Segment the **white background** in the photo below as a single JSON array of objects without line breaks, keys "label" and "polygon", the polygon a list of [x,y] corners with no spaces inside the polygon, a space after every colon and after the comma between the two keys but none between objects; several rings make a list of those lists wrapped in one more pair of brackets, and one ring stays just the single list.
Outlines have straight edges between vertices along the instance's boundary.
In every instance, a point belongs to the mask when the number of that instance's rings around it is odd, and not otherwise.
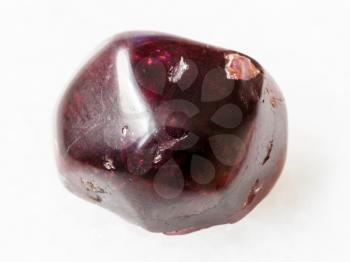
[{"label": "white background", "polygon": [[[317,1],[267,1],[237,1],[153,0],[138,1],[130,0],[116,1],[61,0],[57,1],[39,0],[0,1],[0,253],[1,261],[104,261],[194,261],[338,261],[350,261],[349,145],[350,53],[350,4],[349,0]],[[53,125],[56,105],[62,92],[76,71],[99,44],[112,35],[121,31],[146,29],[166,32],[243,52],[255,58],[264,65],[280,85],[286,98],[289,115],[289,147],[287,163],[280,179],[273,190],[247,217],[235,224],[215,227],[187,235],[171,237],[145,231],[124,221],[108,211],[81,200],[66,191],[58,179],[53,150]]]}]

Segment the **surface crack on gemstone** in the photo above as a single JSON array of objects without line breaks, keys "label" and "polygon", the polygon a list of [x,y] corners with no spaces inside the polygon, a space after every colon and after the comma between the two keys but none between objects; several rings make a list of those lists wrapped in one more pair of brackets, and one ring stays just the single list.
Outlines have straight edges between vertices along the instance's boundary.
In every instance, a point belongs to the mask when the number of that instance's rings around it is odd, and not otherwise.
[{"label": "surface crack on gemstone", "polygon": [[162,142],[158,144],[158,148],[162,151],[164,151],[164,150],[172,148],[174,145],[183,140],[187,137],[188,137],[188,134],[184,134],[184,135],[178,138],[173,138],[169,140]]},{"label": "surface crack on gemstone", "polygon": [[162,155],[164,152],[165,151],[172,148],[178,143],[183,140],[187,138],[189,135],[188,133],[184,133],[181,137],[177,138],[172,138],[168,140],[164,141],[160,141],[158,142],[156,151],[154,156],[153,161],[154,164],[159,163],[162,159]]},{"label": "surface crack on gemstone", "polygon": [[73,146],[77,143],[82,139],[84,138],[100,125],[101,124],[96,124],[94,125],[86,131],[86,132],[79,136],[75,139],[68,145],[67,144],[67,148],[66,152],[69,153],[72,147]]},{"label": "surface crack on gemstone", "polygon": [[251,204],[255,198],[257,193],[259,193],[262,188],[262,185],[259,180],[260,179],[256,179],[256,180],[245,202],[244,203],[243,208],[245,208]]},{"label": "surface crack on gemstone", "polygon": [[95,201],[100,203],[101,201],[102,203],[102,198],[98,195],[93,196],[89,195],[88,196],[89,198]]},{"label": "surface crack on gemstone", "polygon": [[269,160],[270,156],[273,146],[273,140],[271,140],[268,146],[267,153],[263,161],[262,165],[263,165]]}]

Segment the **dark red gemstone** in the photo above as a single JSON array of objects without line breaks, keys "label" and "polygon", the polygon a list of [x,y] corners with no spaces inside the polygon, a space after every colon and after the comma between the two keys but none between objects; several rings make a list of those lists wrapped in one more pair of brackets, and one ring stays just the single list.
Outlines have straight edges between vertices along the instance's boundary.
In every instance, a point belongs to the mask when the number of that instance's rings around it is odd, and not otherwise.
[{"label": "dark red gemstone", "polygon": [[64,96],[58,112],[58,163],[65,184],[75,194],[92,201],[151,231],[173,234],[182,234],[219,224],[232,223],[244,217],[270,191],[281,171],[286,157],[287,135],[287,120],[284,99],[275,82],[255,60],[241,53],[163,34],[133,32],[118,35],[103,47],[84,67],[75,78]]}]

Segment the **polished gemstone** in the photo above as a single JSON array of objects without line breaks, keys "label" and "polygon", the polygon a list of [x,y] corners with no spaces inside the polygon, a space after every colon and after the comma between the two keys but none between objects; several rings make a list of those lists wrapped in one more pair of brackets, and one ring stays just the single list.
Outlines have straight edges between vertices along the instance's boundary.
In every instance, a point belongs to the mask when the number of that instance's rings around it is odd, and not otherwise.
[{"label": "polished gemstone", "polygon": [[241,53],[165,34],[138,32],[119,34],[103,46],[93,58],[84,66],[71,83],[63,98],[58,111],[57,155],[60,172],[66,187],[79,196],[111,210],[128,220],[151,231],[173,234],[183,234],[215,225],[235,222],[243,217],[266,196],[276,181],[281,171],[286,157],[287,135],[286,109],[283,97],[276,84],[257,61]]}]

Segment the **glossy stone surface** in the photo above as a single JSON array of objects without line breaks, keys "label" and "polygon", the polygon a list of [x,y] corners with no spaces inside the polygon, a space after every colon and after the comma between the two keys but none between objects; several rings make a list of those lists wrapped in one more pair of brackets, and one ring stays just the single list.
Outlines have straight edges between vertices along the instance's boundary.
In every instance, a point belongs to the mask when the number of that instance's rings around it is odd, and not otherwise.
[{"label": "glossy stone surface", "polygon": [[82,69],[71,83],[59,106],[57,136],[59,169],[65,184],[74,194],[109,209],[130,221],[152,231],[170,234],[182,234],[219,224],[235,222],[245,216],[271,189],[280,174],[286,157],[287,137],[287,123],[284,99],[275,82],[255,60],[238,52],[211,46],[172,36],[152,33],[131,32],[118,35],[106,44]]}]

